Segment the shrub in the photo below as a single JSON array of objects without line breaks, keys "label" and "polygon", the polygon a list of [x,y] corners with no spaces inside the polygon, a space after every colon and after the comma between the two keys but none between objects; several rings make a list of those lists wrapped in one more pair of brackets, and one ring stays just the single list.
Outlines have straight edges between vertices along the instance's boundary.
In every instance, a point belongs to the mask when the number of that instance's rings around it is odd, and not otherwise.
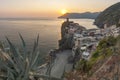
[{"label": "shrub", "polygon": [[97,50],[92,54],[92,57],[96,58],[99,57],[100,52],[101,51]]}]

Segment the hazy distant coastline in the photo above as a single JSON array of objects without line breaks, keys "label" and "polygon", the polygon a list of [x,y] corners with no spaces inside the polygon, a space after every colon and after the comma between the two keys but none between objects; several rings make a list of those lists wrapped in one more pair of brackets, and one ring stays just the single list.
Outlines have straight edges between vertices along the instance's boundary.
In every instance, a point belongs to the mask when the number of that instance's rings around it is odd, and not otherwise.
[{"label": "hazy distant coastline", "polygon": [[65,19],[64,18],[79,19],[94,19],[101,13],[99,12],[93,12],[95,13],[89,12],[85,12],[83,13],[67,13],[57,18]]}]

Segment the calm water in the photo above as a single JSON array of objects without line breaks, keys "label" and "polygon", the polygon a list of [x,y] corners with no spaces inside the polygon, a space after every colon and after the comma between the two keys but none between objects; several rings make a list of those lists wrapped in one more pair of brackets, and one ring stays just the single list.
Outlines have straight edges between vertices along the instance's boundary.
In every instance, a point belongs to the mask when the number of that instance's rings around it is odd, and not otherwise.
[{"label": "calm water", "polygon": [[[18,33],[21,33],[27,44],[29,48],[32,48],[33,42],[37,35],[38,33],[40,37],[39,46],[40,44],[40,50],[43,55],[47,53],[50,49],[57,48],[58,48],[58,41],[61,37],[60,33],[61,31],[61,25],[64,20],[54,19],[49,19],[39,20],[41,19],[35,20],[9,20],[11,19],[7,20],[8,19],[4,20],[0,20],[0,39],[1,41],[5,41],[5,36],[8,36],[12,42],[16,44],[16,46],[20,45],[20,43],[21,43],[19,38]],[[88,19],[80,19],[76,20],[72,20],[75,22],[79,23],[81,25],[85,26],[87,28],[95,28],[97,27],[93,25],[94,20]]]}]

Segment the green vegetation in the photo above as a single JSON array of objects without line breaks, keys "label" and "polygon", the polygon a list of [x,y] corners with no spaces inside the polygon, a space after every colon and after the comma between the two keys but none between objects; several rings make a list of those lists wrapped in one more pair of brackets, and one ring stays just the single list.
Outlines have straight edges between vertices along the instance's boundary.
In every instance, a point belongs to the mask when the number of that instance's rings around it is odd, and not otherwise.
[{"label": "green vegetation", "polygon": [[37,70],[39,66],[39,64],[37,64],[38,62],[39,51],[38,50],[38,41],[39,37],[38,35],[36,42],[35,40],[34,46],[32,52],[30,52],[30,53],[26,51],[26,44],[24,40],[20,34],[20,39],[21,37],[23,51],[22,52],[15,47],[10,40],[6,37],[7,40],[10,47],[10,52],[7,53],[1,50],[0,55],[1,53],[1,59],[0,64],[3,66],[2,69],[3,70],[5,71],[5,75],[4,75],[6,78],[6,80],[27,80],[31,78],[34,78],[33,75],[36,74]]},{"label": "green vegetation", "polygon": [[111,47],[115,45],[117,40],[117,39],[112,36],[108,36],[110,37],[105,38],[99,42],[98,48],[100,49],[105,48]]},{"label": "green vegetation", "polygon": [[119,24],[120,17],[120,13],[119,15],[120,11],[120,2],[117,3],[111,6],[105,10],[95,19],[95,23],[99,28],[103,28],[105,23],[106,24],[109,26],[114,25],[116,25],[118,27],[120,27],[120,22]]},{"label": "green vegetation", "polygon": [[[83,59],[78,62],[77,62],[76,66],[76,70],[80,71],[81,73],[85,73],[90,74],[92,68],[96,66],[95,65],[99,62],[101,62],[105,59],[108,58],[114,53],[116,53],[115,50],[113,50],[116,46],[116,44],[120,42],[120,36],[116,37],[116,38],[112,36],[108,36],[110,37],[105,38],[99,42],[99,43],[95,52],[92,53],[92,58],[91,56],[90,60],[86,61],[87,60],[83,60]],[[120,49],[120,44],[119,47]]]},{"label": "green vegetation", "polygon": [[89,68],[90,68],[87,61],[83,59],[79,61],[76,66],[77,66],[76,69],[82,73],[84,73],[88,72]]},{"label": "green vegetation", "polygon": [[20,34],[20,38],[22,42],[22,50],[20,50],[16,47],[13,44],[6,36],[6,38],[9,45],[10,50],[9,52],[5,52],[3,44],[0,44],[0,49],[1,47],[0,54],[0,80],[38,80],[40,78],[44,78],[44,80],[59,80],[61,79],[54,78],[49,75],[40,75],[39,72],[40,68],[38,68],[42,65],[39,64],[39,57],[40,59],[39,55],[40,55],[38,44],[39,38],[39,34],[36,40],[34,41],[34,45],[32,50],[31,52],[27,51],[26,44],[22,36]]}]

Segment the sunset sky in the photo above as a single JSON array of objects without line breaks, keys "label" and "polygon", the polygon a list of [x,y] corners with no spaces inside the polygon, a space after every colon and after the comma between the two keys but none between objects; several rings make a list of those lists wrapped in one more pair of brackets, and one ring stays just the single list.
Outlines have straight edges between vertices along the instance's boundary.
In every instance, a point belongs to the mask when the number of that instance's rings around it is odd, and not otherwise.
[{"label": "sunset sky", "polygon": [[65,10],[68,12],[77,12],[79,13],[88,11],[93,12],[97,12],[102,11],[106,8],[113,4],[118,3],[116,2],[120,2],[120,0],[0,0],[0,18],[5,17],[57,17],[63,13],[66,13],[62,11]]}]

